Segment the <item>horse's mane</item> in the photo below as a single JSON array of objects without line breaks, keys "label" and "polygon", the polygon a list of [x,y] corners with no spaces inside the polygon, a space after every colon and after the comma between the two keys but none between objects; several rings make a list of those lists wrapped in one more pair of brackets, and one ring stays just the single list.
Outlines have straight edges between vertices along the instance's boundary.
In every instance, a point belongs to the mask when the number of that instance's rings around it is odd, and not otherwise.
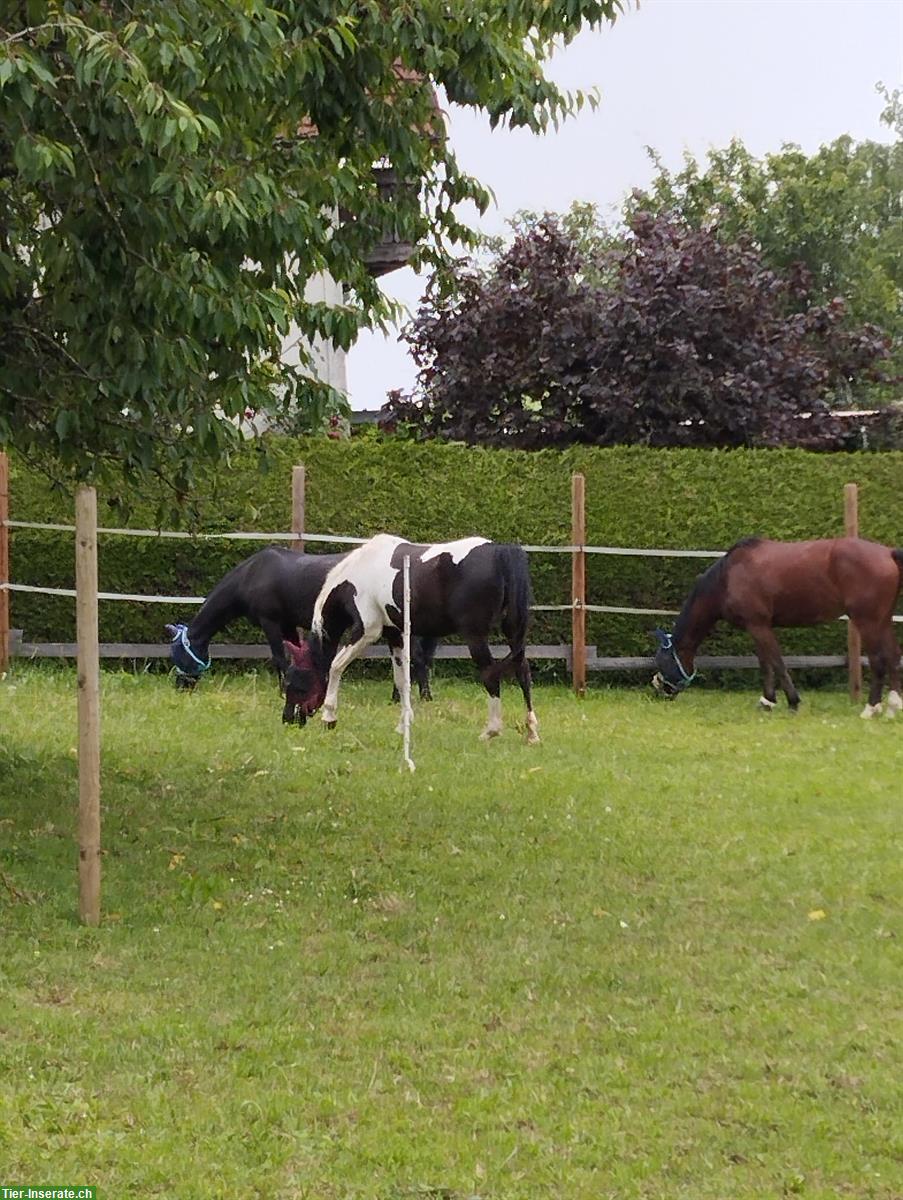
[{"label": "horse's mane", "polygon": [[691,590],[685,601],[674,625],[673,636],[675,642],[679,642],[685,632],[691,612],[700,599],[718,594],[723,588],[732,555],[738,550],[758,544],[762,539],[756,536],[747,536],[737,541],[718,559],[708,568],[697,577]]}]

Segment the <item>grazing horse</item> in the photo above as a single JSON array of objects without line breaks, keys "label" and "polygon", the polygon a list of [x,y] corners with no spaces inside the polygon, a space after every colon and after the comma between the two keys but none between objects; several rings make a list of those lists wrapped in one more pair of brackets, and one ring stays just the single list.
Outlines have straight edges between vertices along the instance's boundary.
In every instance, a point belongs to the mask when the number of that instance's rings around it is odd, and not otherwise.
[{"label": "grazing horse", "polygon": [[784,663],[773,628],[817,625],[847,615],[859,631],[872,673],[869,700],[860,715],[867,719],[880,712],[884,680],[889,677],[887,716],[893,716],[902,708],[900,650],[894,635],[892,618],[903,576],[903,551],[863,539],[849,537],[798,542],[748,538],[736,543],[723,557],[699,576],[678,617],[671,635],[656,629],[657,647],[653,685],[671,699],[693,682],[696,650],[719,619],[749,631],[755,642],[763,679],[762,709],[775,707],[775,674],[793,711],[801,700]]},{"label": "grazing horse", "polygon": [[[302,554],[283,547],[271,546],[258,551],[236,565],[215,585],[190,623],[165,626],[172,639],[171,656],[176,668],[177,686],[192,687],[210,665],[209,646],[211,638],[236,619],[245,617],[262,629],[272,650],[274,663],[281,680],[289,665],[284,646],[286,641],[294,642],[298,636],[298,628],[309,629],[313,619],[314,605],[330,571],[346,558],[347,554],[314,555]],[[430,699],[429,669],[435,649],[435,640],[412,644],[412,677],[419,687],[421,699]]]},{"label": "grazing horse", "polygon": [[[526,554],[520,546],[493,542],[477,537],[430,545],[416,544],[382,533],[349,554],[328,574],[314,609],[311,635],[300,645],[286,645],[293,662],[285,677],[286,714],[296,710],[304,719],[322,706],[322,718],[328,727],[335,727],[339,684],[346,667],[382,635],[390,647],[396,684],[401,678],[403,558],[410,557],[410,625],[412,634],[434,639],[453,634],[463,637],[489,696],[489,720],[481,736],[486,740],[502,732],[500,678],[512,674],[520,685],[527,709],[527,742],[539,742],[538,723],[532,706],[530,669],[525,650],[531,600],[531,586]],[[486,638],[498,624],[508,643],[509,655],[495,661]],[[349,642],[339,650],[339,640],[348,631]]]}]

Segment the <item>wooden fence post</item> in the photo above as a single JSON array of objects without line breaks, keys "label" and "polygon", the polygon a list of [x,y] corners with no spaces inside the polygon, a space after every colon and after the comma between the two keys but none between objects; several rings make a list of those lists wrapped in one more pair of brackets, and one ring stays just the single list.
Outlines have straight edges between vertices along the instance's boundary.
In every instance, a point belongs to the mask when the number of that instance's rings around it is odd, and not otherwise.
[{"label": "wooden fence post", "polygon": [[304,465],[297,465],[293,467],[292,478],[292,532],[298,535],[296,539],[291,542],[291,548],[300,553],[304,552],[305,546],[303,534],[305,529],[305,495],[306,477]]},{"label": "wooden fence post", "polygon": [[[8,457],[5,452],[0,452],[0,585],[10,583],[9,550],[9,529],[5,522],[9,519],[9,470]],[[6,588],[0,587],[0,676],[8,670],[10,648],[10,593]]]},{"label": "wooden fence post", "polygon": [[571,498],[572,522],[571,543],[576,548],[572,553],[572,680],[576,695],[582,697],[586,690],[586,581],[585,576],[586,556],[583,548],[586,540],[585,509],[585,476],[581,473],[573,473],[572,478]]},{"label": "wooden fence post", "polygon": [[100,923],[100,880],[101,876],[100,819],[100,724],[97,545],[97,506],[95,488],[82,485],[76,489],[76,602],[78,657],[78,757],[79,791],[78,841],[79,849],[79,916],[84,924],[95,926]]},{"label": "wooden fence post", "polygon": [[[848,656],[849,692],[852,700],[857,701],[861,698],[862,684],[861,639],[858,631],[850,620],[848,624],[847,652]],[[844,485],[844,523],[846,537],[859,537],[858,504],[858,486],[855,482]]]}]

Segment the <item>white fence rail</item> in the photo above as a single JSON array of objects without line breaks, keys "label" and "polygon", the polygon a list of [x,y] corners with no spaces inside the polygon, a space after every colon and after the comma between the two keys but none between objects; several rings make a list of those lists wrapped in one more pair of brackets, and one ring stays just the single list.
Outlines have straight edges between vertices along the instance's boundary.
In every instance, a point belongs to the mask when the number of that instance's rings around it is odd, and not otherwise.
[{"label": "white fence rail", "polygon": [[[104,527],[98,527],[98,535],[139,537],[204,541],[220,539],[274,542],[298,540],[298,532],[227,531],[195,534],[178,531]],[[715,559],[723,555],[724,551],[708,550],[563,545],[559,546],[523,545],[527,553],[572,554],[579,552],[589,554],[646,557],[681,557]],[[533,605],[532,611],[557,612],[572,612],[578,607],[590,613],[663,616],[676,615],[676,610],[588,604]],[[102,601],[123,601],[167,604],[202,605],[206,597],[100,592],[97,598]],[[1,523],[10,529],[62,532],[75,532],[75,525],[14,520],[7,520]],[[45,587],[12,583],[0,583],[0,590],[15,592],[75,597],[75,589]],[[314,534],[304,531],[304,542],[345,545],[362,544],[369,539],[330,534]]]},{"label": "white fence rail", "polygon": [[[218,540],[274,543],[285,542],[356,546],[369,539],[328,533],[309,533],[303,530],[303,512],[296,511],[294,531],[220,531],[203,533],[122,527],[98,527],[98,535],[205,542]],[[656,558],[682,558],[714,560],[726,553],[719,549],[645,548],[573,543],[558,546],[525,544],[522,549],[531,554],[595,555]],[[534,612],[572,613],[573,618],[586,613],[665,617],[674,617],[678,610],[588,603],[578,595],[568,604],[534,604]],[[27,658],[76,657],[77,643],[24,643],[21,631],[10,631],[10,653]],[[199,607],[206,597],[136,593],[98,592],[97,600]],[[131,659],[150,659],[169,655],[169,646],[152,643],[102,643],[100,649],[101,656]],[[595,646],[585,646],[585,663],[588,670],[620,670],[645,669],[652,665],[651,657],[600,657]],[[7,539],[11,530],[75,533],[77,526],[63,523],[0,519],[0,528]],[[214,657],[225,659],[258,659],[270,656],[266,645],[221,644],[212,647]],[[0,579],[0,593],[40,594],[76,598],[76,589],[16,583]],[[700,667],[758,668],[758,660],[753,656],[701,656],[698,660]],[[534,659],[565,659],[572,670],[575,662],[572,646],[565,643],[557,646],[528,646],[528,656]],[[787,656],[788,666],[835,667],[848,663],[849,655]],[[438,658],[465,658],[469,652],[463,646],[441,645],[436,653]],[[382,658],[388,652],[378,645],[370,648],[367,657]],[[582,523],[573,529],[576,536],[585,535]],[[903,616],[894,616],[895,622],[903,622]]]},{"label": "white fence rail", "polygon": [[[716,559],[726,552],[719,550],[711,550],[564,545],[560,546],[524,545],[523,549],[529,553],[574,553],[657,558],[662,557]],[[220,539],[265,541],[269,542],[298,540],[298,533],[241,531],[192,534],[178,531],[98,527],[98,534],[180,539],[200,541]],[[572,604],[541,604],[532,606],[532,612],[571,612],[578,607],[589,613],[629,615],[674,616],[679,610],[610,605]],[[204,603],[205,597],[105,592],[98,592],[98,600],[170,604],[199,605]],[[0,583],[0,590],[16,592],[76,597],[75,589],[57,588],[11,583]],[[24,529],[75,532],[75,525],[8,520],[0,523],[11,529]],[[362,544],[369,539],[329,534],[303,533],[305,542],[345,544]],[[894,621],[903,622],[903,616],[895,616]]]}]

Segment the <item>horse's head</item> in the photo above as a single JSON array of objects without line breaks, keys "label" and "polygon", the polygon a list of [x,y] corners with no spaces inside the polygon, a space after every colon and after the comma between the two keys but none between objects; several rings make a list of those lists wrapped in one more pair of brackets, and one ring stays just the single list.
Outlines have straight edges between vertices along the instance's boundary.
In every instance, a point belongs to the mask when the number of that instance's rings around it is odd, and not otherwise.
[{"label": "horse's head", "polygon": [[284,674],[285,705],[283,712],[283,722],[303,725],[323,704],[326,694],[326,675],[319,657],[308,638],[298,644],[286,640],[283,644],[290,664]]},{"label": "horse's head", "polygon": [[210,666],[210,659],[206,652],[207,646],[203,647],[203,655],[198,653],[199,647],[192,647],[188,635],[188,627],[184,624],[168,624],[164,627],[171,638],[170,656],[176,668],[176,686],[182,688],[193,688],[201,676]]},{"label": "horse's head", "polygon": [[686,689],[696,676],[696,672],[688,673],[682,664],[675,648],[672,634],[656,628],[653,635],[657,643],[657,649],[654,658],[656,672],[652,679],[652,685],[665,699],[673,699],[681,692]]}]

